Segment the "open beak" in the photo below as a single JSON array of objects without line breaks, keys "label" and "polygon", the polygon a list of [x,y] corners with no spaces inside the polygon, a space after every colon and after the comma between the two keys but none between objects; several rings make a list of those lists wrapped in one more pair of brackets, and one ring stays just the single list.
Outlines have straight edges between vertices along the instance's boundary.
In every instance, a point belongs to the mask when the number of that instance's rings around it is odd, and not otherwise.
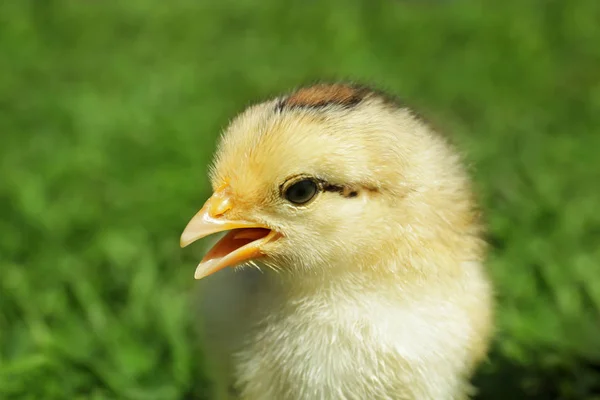
[{"label": "open beak", "polygon": [[225,217],[230,209],[234,207],[233,203],[229,195],[224,190],[218,190],[206,202],[202,208],[190,221],[182,233],[180,240],[181,247],[185,247],[199,239],[218,232],[229,231],[221,240],[209,250],[197,267],[194,275],[195,279],[201,279],[228,266],[232,267],[260,257],[264,254],[263,249],[264,245],[279,238],[280,234],[263,225],[246,220],[230,219]]}]

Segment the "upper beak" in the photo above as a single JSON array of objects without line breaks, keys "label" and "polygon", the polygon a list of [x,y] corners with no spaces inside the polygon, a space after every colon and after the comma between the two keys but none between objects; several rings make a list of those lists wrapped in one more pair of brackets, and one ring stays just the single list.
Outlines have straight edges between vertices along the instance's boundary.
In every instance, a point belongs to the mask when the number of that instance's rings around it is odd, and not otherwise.
[{"label": "upper beak", "polygon": [[225,217],[234,206],[232,199],[223,189],[214,193],[206,202],[200,211],[189,221],[180,238],[180,246],[184,247],[202,238],[215,233],[226,231],[231,231],[209,250],[198,266],[194,275],[195,279],[200,279],[228,266],[234,266],[259,257],[263,255],[263,246],[267,243],[276,239],[281,235],[264,225],[244,219],[230,219]]}]

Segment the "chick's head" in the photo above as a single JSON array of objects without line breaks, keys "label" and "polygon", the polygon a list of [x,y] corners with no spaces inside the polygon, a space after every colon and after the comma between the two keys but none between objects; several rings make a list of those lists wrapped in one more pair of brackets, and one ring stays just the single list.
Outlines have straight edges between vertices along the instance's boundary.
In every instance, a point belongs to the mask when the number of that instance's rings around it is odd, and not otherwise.
[{"label": "chick's head", "polygon": [[450,231],[466,232],[477,226],[464,176],[457,158],[446,143],[408,110],[382,95],[362,87],[336,84],[302,88],[289,95],[251,107],[236,118],[224,132],[210,174],[214,193],[202,209],[190,222],[182,235],[181,244],[185,245],[215,232],[228,231],[224,238],[211,249],[195,271],[197,279],[228,266],[259,263],[279,270],[317,270],[325,266],[372,265],[387,254],[392,257],[399,251],[411,250],[410,243],[439,239],[446,243],[452,240]]}]

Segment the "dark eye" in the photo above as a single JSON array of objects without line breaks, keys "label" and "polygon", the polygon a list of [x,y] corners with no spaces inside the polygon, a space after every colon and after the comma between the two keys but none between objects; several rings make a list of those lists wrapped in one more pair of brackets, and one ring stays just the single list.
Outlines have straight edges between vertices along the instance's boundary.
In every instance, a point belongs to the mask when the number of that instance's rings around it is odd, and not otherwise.
[{"label": "dark eye", "polygon": [[316,182],[310,179],[304,179],[294,183],[287,188],[284,193],[285,198],[292,203],[299,205],[304,204],[308,202],[317,194],[318,190],[318,186]]}]

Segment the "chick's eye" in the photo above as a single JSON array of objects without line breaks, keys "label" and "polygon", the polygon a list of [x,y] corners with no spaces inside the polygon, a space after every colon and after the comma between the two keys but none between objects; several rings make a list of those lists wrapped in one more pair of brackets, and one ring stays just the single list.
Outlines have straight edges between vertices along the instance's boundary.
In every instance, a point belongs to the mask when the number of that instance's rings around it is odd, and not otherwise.
[{"label": "chick's eye", "polygon": [[311,200],[317,193],[318,189],[317,183],[310,179],[303,179],[289,186],[285,191],[284,195],[286,199],[292,203],[300,205],[300,204],[304,204]]}]

